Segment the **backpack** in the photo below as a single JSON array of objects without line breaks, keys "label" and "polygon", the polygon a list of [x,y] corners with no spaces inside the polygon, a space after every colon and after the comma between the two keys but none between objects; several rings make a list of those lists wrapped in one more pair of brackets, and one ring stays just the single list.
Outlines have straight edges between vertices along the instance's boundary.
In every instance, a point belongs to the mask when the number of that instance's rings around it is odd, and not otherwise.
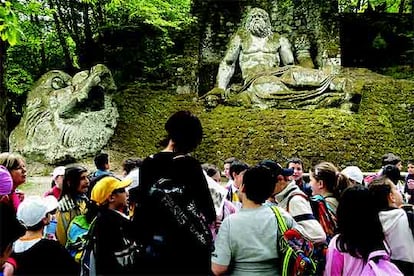
[{"label": "backpack", "polygon": [[314,253],[315,249],[313,243],[305,238],[295,229],[288,229],[285,220],[276,206],[270,206],[277,220],[277,225],[281,235],[279,241],[278,240],[279,251],[283,256],[280,260],[280,265],[282,273],[282,276],[299,275],[313,275],[317,274],[318,264],[317,260],[314,259]]},{"label": "backpack", "polygon": [[75,261],[79,263],[84,249],[87,242],[87,235],[90,228],[91,223],[87,221],[86,216],[84,215],[79,215],[75,217],[71,221],[67,230],[67,239],[65,247],[69,252],[71,256],[75,259]]},{"label": "backpack", "polygon": [[95,238],[93,234],[96,217],[90,222],[86,219],[86,215],[77,215],[70,223],[67,232],[67,237],[66,248],[69,252],[76,262],[80,263],[81,267],[81,271],[80,275],[83,276],[96,275],[94,261],[94,252]]},{"label": "backpack", "polygon": [[160,178],[151,188],[149,192],[150,197],[154,203],[158,204],[162,213],[161,214],[162,218],[168,223],[171,228],[174,228],[181,233],[185,233],[189,238],[188,242],[193,242],[197,247],[210,249],[212,238],[211,232],[204,218],[196,207],[194,200],[187,201],[189,200],[184,197],[184,192],[182,186],[176,183],[171,178]]},{"label": "backpack", "polygon": [[[85,218],[79,218],[79,221],[85,222],[84,226],[79,226],[83,228],[81,229],[77,230],[80,235],[79,239],[81,239],[80,246],[77,250],[76,256],[77,254],[81,267],[80,276],[96,276],[95,263],[95,259],[94,255],[96,242],[96,238],[94,232],[96,216],[88,226],[88,229],[85,233],[84,231],[86,228],[86,224],[87,222]],[[81,215],[77,217],[85,217],[85,215]],[[68,236],[69,238],[69,233]]]},{"label": "backpack", "polygon": [[403,275],[403,273],[398,269],[396,265],[391,262],[389,256],[385,250],[377,250],[370,253],[367,262],[364,266],[361,275],[368,276],[387,276],[391,275],[396,276]]},{"label": "backpack", "polygon": [[306,198],[309,202],[312,210],[313,216],[302,215],[294,218],[297,222],[310,219],[315,219],[319,222],[327,236],[327,244],[331,240],[335,233],[337,226],[337,220],[336,215],[334,211],[327,203],[324,197],[320,195],[316,195],[309,198],[305,195],[301,193],[294,193],[289,196],[287,203],[287,210],[289,213],[289,205],[290,201],[294,196],[298,195]]}]

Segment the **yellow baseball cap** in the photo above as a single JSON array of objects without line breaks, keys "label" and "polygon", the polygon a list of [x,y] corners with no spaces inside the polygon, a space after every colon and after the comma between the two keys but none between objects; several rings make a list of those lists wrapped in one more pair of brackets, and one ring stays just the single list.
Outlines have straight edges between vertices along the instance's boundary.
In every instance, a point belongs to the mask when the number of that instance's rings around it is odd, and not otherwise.
[{"label": "yellow baseball cap", "polygon": [[94,187],[93,188],[91,194],[91,199],[97,203],[99,205],[103,204],[113,192],[115,190],[129,186],[132,182],[132,179],[126,179],[122,180],[122,181],[114,177],[108,176],[107,176],[98,181]]}]

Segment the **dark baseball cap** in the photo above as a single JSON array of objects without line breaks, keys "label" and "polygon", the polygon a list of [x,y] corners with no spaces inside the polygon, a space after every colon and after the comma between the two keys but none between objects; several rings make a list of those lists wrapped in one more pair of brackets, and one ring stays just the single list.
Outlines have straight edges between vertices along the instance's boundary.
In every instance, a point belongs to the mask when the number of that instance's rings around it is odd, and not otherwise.
[{"label": "dark baseball cap", "polygon": [[289,176],[293,175],[294,171],[293,168],[284,168],[279,164],[276,162],[272,160],[264,160],[260,162],[259,161],[259,165],[264,166],[270,169],[276,178],[279,175],[285,176]]}]

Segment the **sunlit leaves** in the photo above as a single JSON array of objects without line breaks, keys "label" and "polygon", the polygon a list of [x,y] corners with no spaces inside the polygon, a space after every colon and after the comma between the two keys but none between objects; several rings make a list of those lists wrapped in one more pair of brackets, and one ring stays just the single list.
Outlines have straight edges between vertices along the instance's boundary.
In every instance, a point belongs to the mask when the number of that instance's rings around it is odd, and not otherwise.
[{"label": "sunlit leaves", "polygon": [[22,35],[22,33],[19,27],[19,22],[18,18],[12,9],[11,3],[9,1],[5,1],[0,7],[0,40],[8,42],[12,46],[16,45],[18,41]]},{"label": "sunlit leaves", "polygon": [[386,13],[411,13],[413,7],[412,0],[339,0],[338,3],[340,12],[363,13],[363,12],[372,11]]}]

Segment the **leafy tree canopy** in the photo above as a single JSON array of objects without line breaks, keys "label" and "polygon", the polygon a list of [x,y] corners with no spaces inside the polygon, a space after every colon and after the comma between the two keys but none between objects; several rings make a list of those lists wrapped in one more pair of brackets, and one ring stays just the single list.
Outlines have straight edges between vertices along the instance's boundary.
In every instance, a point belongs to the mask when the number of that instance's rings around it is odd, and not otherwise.
[{"label": "leafy tree canopy", "polygon": [[376,12],[397,13],[412,13],[412,0],[339,0],[339,10],[342,12],[360,13],[367,12]]}]

